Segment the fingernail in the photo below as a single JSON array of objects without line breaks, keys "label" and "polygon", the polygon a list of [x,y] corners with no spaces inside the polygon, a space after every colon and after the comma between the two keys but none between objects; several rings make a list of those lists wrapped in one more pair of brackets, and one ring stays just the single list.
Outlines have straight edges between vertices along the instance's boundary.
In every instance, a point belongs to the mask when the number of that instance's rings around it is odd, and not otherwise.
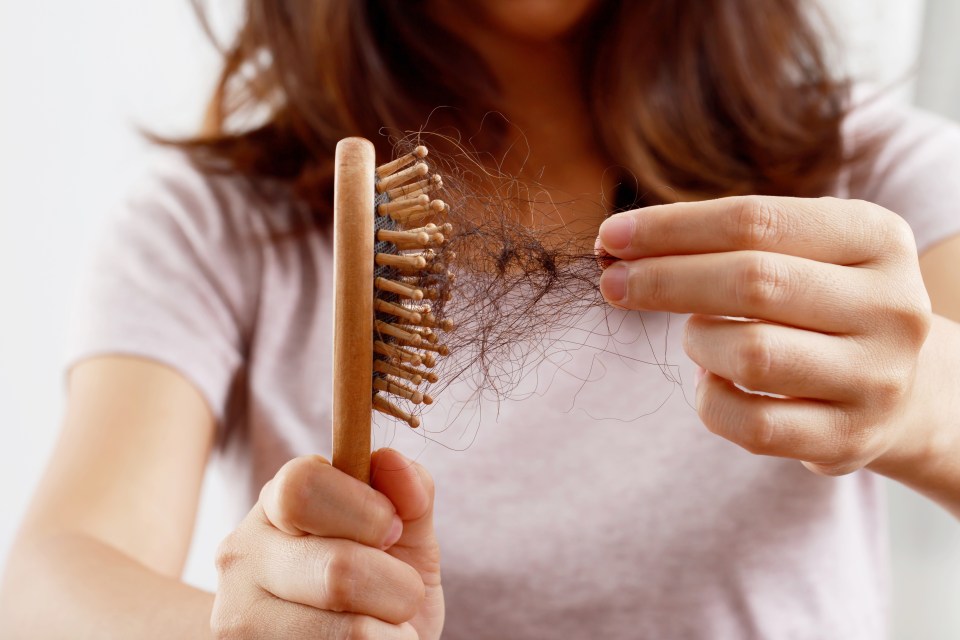
[{"label": "fingernail", "polygon": [[599,236],[595,241],[594,252],[597,264],[601,272],[619,259],[610,254],[603,246]]},{"label": "fingernail", "polygon": [[627,290],[627,281],[628,271],[626,266],[622,263],[616,263],[609,266],[602,274],[600,280],[600,289],[602,294],[607,301],[611,303],[619,303],[623,301],[626,296]]},{"label": "fingernail", "polygon": [[635,233],[635,222],[632,216],[626,215],[616,215],[602,222],[599,231],[599,238],[604,246],[609,250],[621,250],[626,248],[630,245]]},{"label": "fingernail", "polygon": [[[412,463],[410,460],[396,449],[385,447],[374,452],[374,456],[378,457],[378,468],[379,466],[379,457],[384,454],[389,454],[399,459],[400,464],[397,468],[404,468]],[[392,465],[391,467],[387,467],[387,471],[393,469]]]},{"label": "fingernail", "polygon": [[410,464],[411,462],[409,458],[408,458],[398,450],[390,448],[391,449],[387,449],[391,452],[406,464]]},{"label": "fingernail", "polygon": [[403,529],[403,523],[399,516],[395,514],[391,526],[390,530],[381,548],[385,550],[393,546],[401,537]]}]

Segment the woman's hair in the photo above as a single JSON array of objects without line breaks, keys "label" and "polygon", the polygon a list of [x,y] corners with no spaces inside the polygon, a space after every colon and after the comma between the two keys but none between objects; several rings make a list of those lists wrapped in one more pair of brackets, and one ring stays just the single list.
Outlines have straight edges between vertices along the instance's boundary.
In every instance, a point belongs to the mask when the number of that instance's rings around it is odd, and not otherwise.
[{"label": "woman's hair", "polygon": [[[597,139],[610,164],[634,174],[642,205],[749,193],[805,196],[822,195],[845,161],[840,128],[846,105],[847,84],[831,75],[813,10],[804,0],[642,0],[600,0],[590,17],[570,38],[579,53],[579,75]],[[207,113],[204,131],[193,139],[178,142],[202,167],[287,183],[310,207],[317,225],[326,227],[331,217],[333,149],[340,138],[357,134],[375,141],[382,162],[390,152],[390,141],[381,132],[417,131],[434,122],[469,135],[478,130],[485,114],[503,110],[494,78],[477,53],[431,18],[425,2],[402,0],[245,0],[242,27],[224,52],[225,63]],[[505,142],[507,131],[501,128],[485,141],[488,152]],[[430,115],[442,105],[442,118]],[[203,14],[202,0],[193,0]]]}]

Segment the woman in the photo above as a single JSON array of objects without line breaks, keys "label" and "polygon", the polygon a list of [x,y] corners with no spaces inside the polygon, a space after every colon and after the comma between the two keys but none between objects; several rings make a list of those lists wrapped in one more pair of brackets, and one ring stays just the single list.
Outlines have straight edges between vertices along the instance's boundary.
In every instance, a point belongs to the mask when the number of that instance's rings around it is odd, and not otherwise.
[{"label": "woman", "polygon": [[[11,558],[3,592],[3,621],[13,637],[438,638],[702,638],[875,638],[883,636],[885,556],[876,472],[897,479],[960,515],[960,393],[960,289],[958,285],[960,132],[950,124],[876,102],[849,108],[843,84],[831,78],[805,4],[797,0],[621,3],[609,0],[278,3],[250,0],[238,43],[229,52],[207,132],[167,161],[129,203],[96,265],[76,343],[63,436]],[[498,158],[522,130],[531,154],[506,170],[558,187],[545,195],[587,203],[615,190],[617,202],[642,206],[605,219],[616,207],[581,205],[564,231],[588,247],[594,243],[621,259],[600,277],[601,292],[613,306],[642,310],[647,330],[663,336],[668,313],[691,314],[681,338],[668,343],[667,360],[679,362],[682,348],[701,369],[694,415],[678,399],[640,423],[592,421],[556,406],[570,386],[559,381],[547,397],[503,405],[499,424],[485,423],[469,452],[418,451],[419,464],[390,449],[376,453],[372,489],[343,476],[320,457],[329,442],[328,360],[330,247],[328,238],[331,152],[338,138],[360,134],[387,146],[378,130],[454,127],[472,133],[493,109],[516,127],[485,128],[476,145]],[[217,551],[220,584],[213,595],[180,583],[204,467],[214,447],[231,464],[250,513]],[[604,376],[599,401],[638,409],[664,376],[653,366],[626,377]],[[618,186],[613,168],[638,179],[635,193]]]}]

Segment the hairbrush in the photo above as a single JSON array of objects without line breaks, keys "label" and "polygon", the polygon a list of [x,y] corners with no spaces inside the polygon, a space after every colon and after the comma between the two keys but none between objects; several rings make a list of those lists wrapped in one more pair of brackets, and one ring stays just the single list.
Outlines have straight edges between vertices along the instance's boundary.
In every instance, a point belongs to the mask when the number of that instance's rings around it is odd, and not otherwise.
[{"label": "hairbrush", "polygon": [[[453,255],[446,244],[452,227],[446,220],[447,204],[429,195],[442,187],[442,179],[426,165],[427,148],[420,146],[382,166],[376,166],[374,146],[370,141],[355,137],[339,141],[335,157],[333,240],[334,247],[333,428],[333,466],[365,482],[369,482],[372,412],[377,411],[405,422],[414,429],[420,425],[415,406],[432,403],[432,398],[418,388],[421,384],[438,382],[434,372],[438,356],[447,355],[447,347],[440,343],[438,332],[452,330],[452,323],[442,315],[443,304],[449,299],[453,277],[448,268]],[[410,411],[402,405],[412,404]]]}]

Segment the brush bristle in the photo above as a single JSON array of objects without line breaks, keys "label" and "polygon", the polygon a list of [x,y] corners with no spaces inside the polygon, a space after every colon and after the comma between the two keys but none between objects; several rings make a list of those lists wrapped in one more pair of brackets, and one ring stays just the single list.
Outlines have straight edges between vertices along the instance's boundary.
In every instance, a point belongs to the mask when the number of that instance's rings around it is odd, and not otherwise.
[{"label": "brush bristle", "polygon": [[420,425],[419,418],[395,403],[401,401],[419,405],[432,403],[434,399],[416,387],[423,384],[436,382],[438,377],[427,370],[436,366],[437,356],[448,355],[448,348],[441,343],[437,331],[452,331],[452,322],[442,316],[443,303],[449,300],[453,275],[448,268],[454,254],[445,248],[453,227],[446,221],[447,205],[440,199],[431,199],[431,194],[442,188],[442,179],[422,160],[428,156],[426,147],[418,146],[412,151],[376,169],[375,304],[373,405],[375,410],[406,422],[414,429]]}]

